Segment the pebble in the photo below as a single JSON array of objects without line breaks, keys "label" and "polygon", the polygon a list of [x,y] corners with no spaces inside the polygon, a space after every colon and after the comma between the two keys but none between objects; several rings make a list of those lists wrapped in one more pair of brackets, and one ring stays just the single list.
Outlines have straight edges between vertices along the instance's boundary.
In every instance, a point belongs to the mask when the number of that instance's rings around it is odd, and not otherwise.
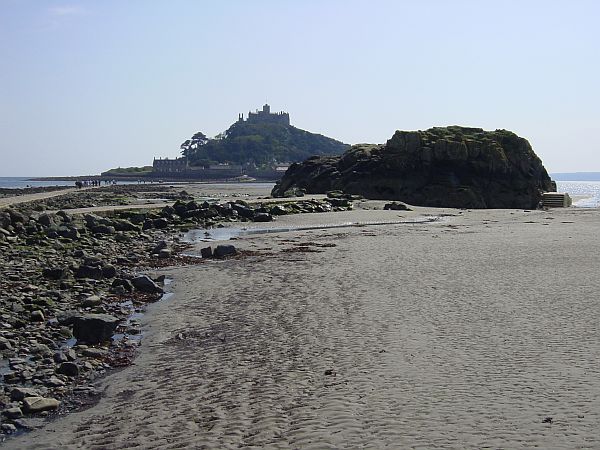
[{"label": "pebble", "polygon": [[1,426],[2,431],[7,434],[11,434],[17,431],[17,430],[16,426],[10,423],[2,423]]},{"label": "pebble", "polygon": [[19,419],[19,418],[23,417],[23,413],[20,407],[13,407],[11,408],[5,409],[2,413],[2,415],[9,419]]},{"label": "pebble", "polygon": [[43,312],[39,310],[34,310],[36,311],[32,311],[30,318],[31,321],[38,322],[43,322],[45,319]]}]

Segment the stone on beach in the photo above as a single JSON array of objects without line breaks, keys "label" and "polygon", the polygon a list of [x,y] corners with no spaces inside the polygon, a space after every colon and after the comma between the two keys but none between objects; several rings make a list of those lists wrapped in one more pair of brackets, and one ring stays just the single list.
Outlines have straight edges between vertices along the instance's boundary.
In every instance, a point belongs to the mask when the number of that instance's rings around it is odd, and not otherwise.
[{"label": "stone on beach", "polygon": [[10,397],[12,401],[22,401],[26,397],[39,397],[39,392],[32,388],[16,387],[11,390]]},{"label": "stone on beach", "polygon": [[97,234],[106,235],[114,235],[116,232],[115,227],[107,225],[98,225],[91,228],[92,232]]},{"label": "stone on beach", "polygon": [[59,280],[65,278],[68,274],[68,269],[65,267],[54,267],[50,268],[44,268],[42,274],[45,278],[49,279],[54,280]]},{"label": "stone on beach", "polygon": [[56,231],[58,235],[64,238],[72,240],[76,240],[80,238],[81,236],[78,229],[75,227],[71,225],[72,226],[62,226],[58,227],[57,231]]},{"label": "stone on beach", "polygon": [[273,220],[273,218],[271,214],[262,212],[261,213],[257,213],[254,217],[254,221],[257,222],[269,222]]},{"label": "stone on beach", "polygon": [[224,258],[229,256],[233,256],[237,254],[237,251],[234,245],[228,244],[223,244],[217,246],[214,251],[214,257],[219,258]]},{"label": "stone on beach", "polygon": [[43,322],[45,319],[43,312],[39,310],[35,310],[31,312],[30,316],[30,320],[33,322]]},{"label": "stone on beach", "polygon": [[201,254],[202,258],[212,258],[213,256],[213,252],[212,247],[208,246],[201,249]]},{"label": "stone on beach", "polygon": [[64,362],[60,364],[60,365],[57,369],[57,373],[65,375],[71,377],[75,377],[79,375],[79,367],[76,363],[72,362]]},{"label": "stone on beach", "polygon": [[153,254],[159,254],[160,251],[168,248],[168,244],[166,240],[161,240],[153,247],[150,253]]},{"label": "stone on beach", "polygon": [[158,218],[152,221],[152,226],[153,224],[154,228],[161,229],[167,228],[169,225],[169,221],[165,218]]},{"label": "stone on beach", "polygon": [[82,315],[77,315],[72,318],[73,328],[73,334],[76,339],[92,344],[96,344],[110,340],[116,329],[118,322],[118,318],[107,314],[84,314]]},{"label": "stone on beach", "polygon": [[0,428],[4,433],[9,434],[15,433],[17,431],[17,427],[13,424],[9,423],[2,423],[1,427]]},{"label": "stone on beach", "polygon": [[133,291],[133,285],[130,280],[122,278],[116,278],[112,283],[111,287],[113,288],[122,287],[125,291],[129,292]]},{"label": "stone on beach", "polygon": [[171,257],[172,255],[172,253],[170,249],[164,248],[166,249],[161,249],[158,254],[158,258],[161,259],[166,259]]},{"label": "stone on beach", "polygon": [[105,349],[100,348],[96,348],[90,347],[92,348],[87,348],[82,351],[82,355],[85,356],[93,358],[97,358],[97,359],[105,357],[108,353],[109,352]]},{"label": "stone on beach", "polygon": [[82,306],[85,307],[93,307],[98,306],[102,304],[102,300],[100,296],[94,295],[93,295],[86,298],[82,301]]},{"label": "stone on beach", "polygon": [[163,289],[159,286],[151,279],[147,275],[142,275],[131,279],[131,282],[134,288],[142,292],[151,293],[162,293]]},{"label": "stone on beach", "polygon": [[115,266],[109,264],[102,266],[102,277],[105,278],[114,278],[117,274],[117,270]]},{"label": "stone on beach", "polygon": [[25,397],[23,400],[24,408],[27,413],[34,413],[46,411],[58,409],[60,402],[53,398],[47,398],[36,396],[38,397]]},{"label": "stone on beach", "polygon": [[411,210],[405,203],[399,202],[389,202],[391,203],[386,203],[384,206],[384,210],[396,210],[407,211],[411,211]]},{"label": "stone on beach", "polygon": [[20,407],[12,407],[8,408],[3,411],[2,410],[2,415],[9,419],[17,419],[23,417],[23,413]]},{"label": "stone on beach", "polygon": [[102,278],[103,274],[102,268],[98,266],[81,265],[75,272],[75,278],[84,278],[100,280]]}]

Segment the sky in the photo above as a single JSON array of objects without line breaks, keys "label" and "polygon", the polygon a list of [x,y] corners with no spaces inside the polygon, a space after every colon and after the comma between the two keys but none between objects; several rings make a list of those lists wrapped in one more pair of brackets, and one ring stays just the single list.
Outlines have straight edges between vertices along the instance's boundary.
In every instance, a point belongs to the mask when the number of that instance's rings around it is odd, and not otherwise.
[{"label": "sky", "polygon": [[510,130],[527,139],[549,172],[600,171],[600,2],[593,0],[536,1],[430,0],[212,0],[100,0],[94,1],[0,0],[0,176],[55,176],[96,174],[109,168],[150,165],[154,157],[177,157],[180,144],[198,130],[211,137],[227,129],[240,113],[259,108],[267,101],[273,111],[289,111],[292,125],[350,143],[384,143],[397,130],[414,130],[451,125]]}]

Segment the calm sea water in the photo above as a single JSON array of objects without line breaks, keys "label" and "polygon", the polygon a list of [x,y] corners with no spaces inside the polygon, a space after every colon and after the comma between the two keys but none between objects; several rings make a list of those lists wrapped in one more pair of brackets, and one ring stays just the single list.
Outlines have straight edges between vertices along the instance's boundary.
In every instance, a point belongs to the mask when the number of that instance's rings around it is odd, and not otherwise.
[{"label": "calm sea water", "polygon": [[74,181],[30,181],[30,177],[0,177],[0,188],[18,188],[35,187],[58,186],[74,186]]},{"label": "calm sea water", "polygon": [[570,196],[576,198],[573,203],[573,206],[592,208],[600,207],[600,181],[557,181],[557,191],[565,193],[563,192],[569,193]]},{"label": "calm sea water", "polygon": [[[36,187],[59,186],[70,186],[75,187],[74,181],[31,181],[31,179],[36,177],[0,177],[0,188],[19,188]],[[136,184],[138,181],[118,181],[117,184]]]}]

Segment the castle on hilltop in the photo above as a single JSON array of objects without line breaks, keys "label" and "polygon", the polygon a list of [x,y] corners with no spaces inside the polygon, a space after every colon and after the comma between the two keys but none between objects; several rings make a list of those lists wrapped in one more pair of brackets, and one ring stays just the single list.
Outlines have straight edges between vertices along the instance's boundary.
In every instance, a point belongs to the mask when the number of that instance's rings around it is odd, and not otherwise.
[{"label": "castle on hilltop", "polygon": [[[272,123],[290,126],[290,122],[289,113],[283,111],[276,113],[271,113],[269,104],[264,104],[262,110],[256,110],[256,112],[249,112],[246,121],[250,123]],[[242,112],[238,118],[238,122],[244,122],[244,116]]]}]

